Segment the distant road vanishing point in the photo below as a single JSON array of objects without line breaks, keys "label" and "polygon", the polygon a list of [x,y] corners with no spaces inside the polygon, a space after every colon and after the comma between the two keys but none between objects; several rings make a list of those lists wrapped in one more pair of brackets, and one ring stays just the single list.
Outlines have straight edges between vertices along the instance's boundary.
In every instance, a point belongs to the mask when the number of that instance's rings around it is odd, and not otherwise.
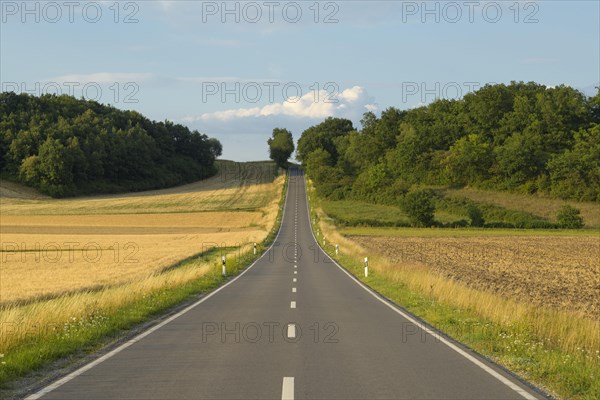
[{"label": "distant road vanishing point", "polygon": [[303,171],[291,168],[281,229],[273,246],[246,271],[185,309],[154,326],[97,359],[28,397],[38,399],[318,399],[542,399],[542,394],[467,348],[448,339],[428,328],[415,318],[361,284],[335,263],[320,249],[311,231]]}]

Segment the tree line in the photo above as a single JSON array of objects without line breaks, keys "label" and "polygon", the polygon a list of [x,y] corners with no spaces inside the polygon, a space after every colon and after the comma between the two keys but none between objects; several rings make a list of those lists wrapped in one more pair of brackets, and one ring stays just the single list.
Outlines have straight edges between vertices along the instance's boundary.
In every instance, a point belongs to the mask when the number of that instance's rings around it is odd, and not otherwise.
[{"label": "tree line", "polygon": [[135,111],[124,111],[92,101],[79,100],[69,96],[44,95],[39,97],[11,92],[0,93],[0,170],[3,176],[37,188],[47,194],[58,197],[78,194],[144,190],[166,187],[189,182],[213,175],[216,171],[214,161],[222,152],[222,145],[218,140],[169,121],[161,122],[152,121]]},{"label": "tree line", "polygon": [[508,84],[488,85],[457,100],[437,100],[426,106],[407,110],[388,108],[378,116],[371,112],[365,113],[358,131],[349,120],[331,117],[303,132],[297,144],[297,155],[321,196],[332,199],[357,199],[394,204],[414,186],[471,186],[486,189],[537,193],[565,199],[600,201],[600,92],[591,98],[568,86],[548,87],[536,83],[512,82]]}]

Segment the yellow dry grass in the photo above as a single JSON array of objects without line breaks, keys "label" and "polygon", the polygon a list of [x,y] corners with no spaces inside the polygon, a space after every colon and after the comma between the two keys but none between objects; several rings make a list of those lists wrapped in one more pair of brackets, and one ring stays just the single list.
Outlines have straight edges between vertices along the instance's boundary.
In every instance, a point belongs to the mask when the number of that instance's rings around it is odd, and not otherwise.
[{"label": "yellow dry grass", "polygon": [[198,262],[185,267],[154,275],[150,275],[145,278],[97,291],[84,291],[16,307],[4,307],[0,309],[0,321],[2,328],[2,335],[0,335],[0,351],[4,354],[17,347],[22,343],[33,339],[42,340],[47,337],[52,337],[61,332],[65,335],[70,334],[63,328],[67,326],[90,325],[121,308],[133,303],[153,292],[175,288],[206,275],[214,266],[210,263],[202,263]]},{"label": "yellow dry grass", "polygon": [[223,161],[217,174],[209,179],[173,188],[125,194],[85,197],[70,199],[51,199],[32,193],[32,189],[26,188],[19,190],[11,183],[0,181],[0,186],[11,186],[11,191],[1,191],[0,204],[0,215],[68,215],[141,214],[154,214],[217,211],[256,210],[265,207],[273,198],[274,189],[273,182],[273,163],[238,163]]},{"label": "yellow dry grass", "polygon": [[[196,261],[191,265],[171,269],[179,261],[214,247],[242,247],[246,251],[251,248],[250,243],[263,241],[275,224],[285,177],[273,178],[272,163],[243,163],[221,162],[220,174],[207,180],[175,188],[132,194],[57,200],[38,195],[32,190],[7,182],[0,183],[0,327],[45,327],[83,318],[93,309],[105,314],[139,299],[152,291],[174,287],[198,278],[215,266],[214,262]],[[43,338],[49,332],[34,332],[27,330],[0,335],[0,353],[5,352],[32,336]]]},{"label": "yellow dry grass", "polygon": [[[118,229],[125,229],[132,227],[154,228],[155,227],[179,229],[184,227],[199,230],[206,229],[217,232],[219,228],[235,228],[241,225],[262,224],[263,215],[262,211],[239,211],[237,212],[174,213],[170,214],[124,214],[81,215],[3,215],[1,221],[1,227],[4,233],[9,233],[16,230],[21,231],[31,230],[34,234],[38,228],[45,229],[51,227],[58,232],[63,228],[72,227],[84,227],[90,233],[94,233],[97,227],[106,227]],[[147,231],[152,232],[152,228]]]}]

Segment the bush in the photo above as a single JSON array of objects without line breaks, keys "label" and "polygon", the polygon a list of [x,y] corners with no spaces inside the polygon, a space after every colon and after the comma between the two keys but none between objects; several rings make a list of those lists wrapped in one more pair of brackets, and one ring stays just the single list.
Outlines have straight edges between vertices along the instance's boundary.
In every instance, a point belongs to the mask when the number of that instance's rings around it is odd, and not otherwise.
[{"label": "bush", "polygon": [[507,222],[491,222],[489,223],[485,223],[484,226],[486,228],[503,228],[512,229],[516,228],[514,224]]},{"label": "bush", "polygon": [[580,210],[569,205],[563,205],[560,209],[557,214],[557,221],[559,225],[563,228],[575,229],[579,229],[584,226],[583,219],[580,214]]},{"label": "bush", "polygon": [[424,227],[428,227],[434,225],[434,217],[435,207],[433,202],[434,200],[434,196],[432,192],[428,190],[414,190],[405,195],[401,203],[401,207],[409,218],[413,226]]},{"label": "bush", "polygon": [[470,220],[470,225],[474,227],[483,227],[485,223],[484,216],[483,218],[483,213],[479,207],[475,205],[470,205],[467,210],[468,216]]}]

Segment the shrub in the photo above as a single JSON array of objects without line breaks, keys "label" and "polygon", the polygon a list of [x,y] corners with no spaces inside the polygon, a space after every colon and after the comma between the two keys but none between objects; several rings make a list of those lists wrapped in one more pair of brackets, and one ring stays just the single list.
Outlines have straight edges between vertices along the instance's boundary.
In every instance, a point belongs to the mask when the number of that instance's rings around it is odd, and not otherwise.
[{"label": "shrub", "polygon": [[434,225],[434,217],[435,207],[433,202],[434,200],[434,196],[432,192],[428,190],[414,190],[405,195],[401,203],[401,207],[409,218],[413,226],[426,227]]},{"label": "shrub", "polygon": [[470,225],[476,227],[483,227],[485,223],[484,216],[483,218],[483,213],[479,207],[473,204],[469,206],[467,210],[468,216],[470,220]]},{"label": "shrub", "polygon": [[557,221],[560,226],[564,228],[577,229],[584,227],[583,219],[580,214],[580,210],[569,205],[563,205],[559,210],[557,214]]}]

